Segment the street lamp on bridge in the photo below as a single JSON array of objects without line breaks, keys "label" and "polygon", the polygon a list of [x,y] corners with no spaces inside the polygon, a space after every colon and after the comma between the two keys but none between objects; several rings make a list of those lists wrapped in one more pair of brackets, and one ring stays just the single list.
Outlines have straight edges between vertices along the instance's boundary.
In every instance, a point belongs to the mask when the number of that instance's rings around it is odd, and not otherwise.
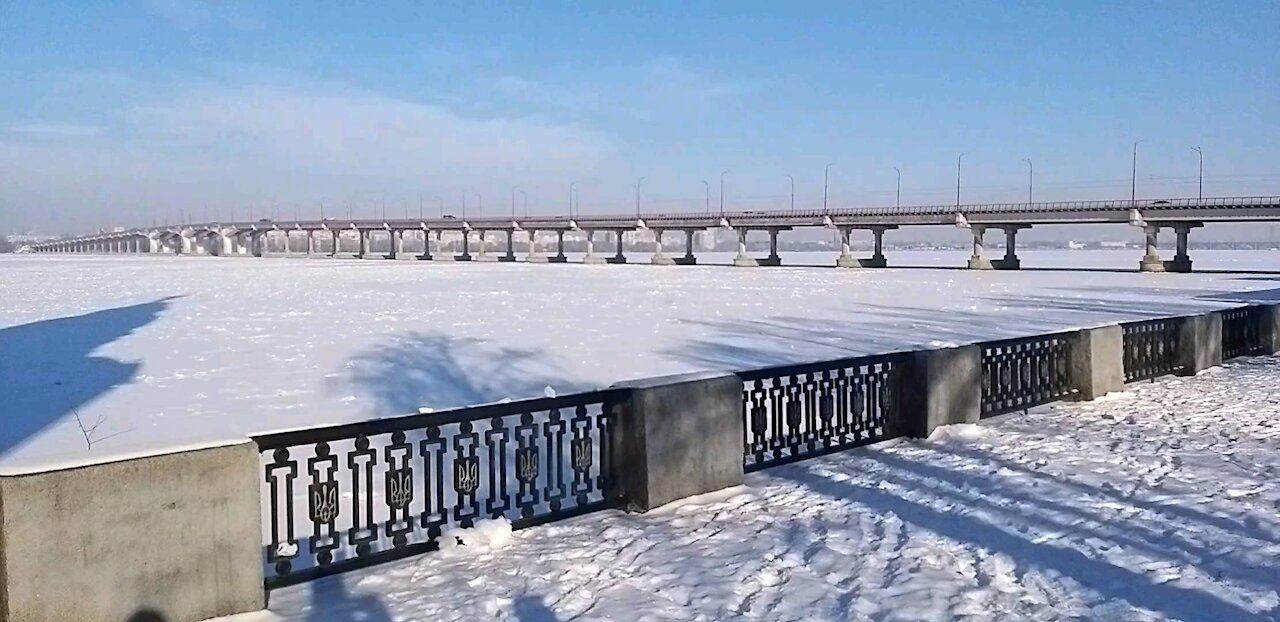
[{"label": "street lamp on bridge", "polygon": [[901,183],[901,170],[897,167],[891,167],[896,173],[896,184],[895,207],[900,207]]},{"label": "street lamp on bridge", "polygon": [[641,213],[640,203],[641,191],[641,185],[645,177],[638,177],[635,187],[635,201],[636,213],[638,219]]},{"label": "street lamp on bridge", "polygon": [[957,160],[956,192],[956,206],[958,213],[961,205],[961,181],[962,177],[961,173],[962,169],[962,157],[970,152],[964,152],[958,155]]},{"label": "street lamp on bridge", "polygon": [[828,204],[828,191],[829,169],[835,163],[828,163],[824,168],[824,176],[823,199],[823,211],[826,212]]},{"label": "street lamp on bridge", "polygon": [[794,177],[790,174],[786,174],[786,176],[790,182],[790,207],[791,211],[794,211],[794,207],[795,187]]},{"label": "street lamp on bridge", "polygon": [[569,216],[572,220],[574,213],[574,196],[576,184],[576,181],[569,184]]},{"label": "street lamp on bridge", "polygon": [[1202,148],[1197,146],[1190,149],[1197,152],[1199,157],[1198,182],[1198,198],[1203,200],[1203,155]]},{"label": "street lamp on bridge", "polygon": [[1028,203],[1030,206],[1033,202],[1033,193],[1034,171],[1033,162],[1028,158],[1024,158],[1023,161],[1027,163],[1029,168],[1028,197]]},{"label": "street lamp on bridge", "polygon": [[1131,207],[1136,206],[1136,166],[1138,146],[1140,143],[1145,142],[1145,139],[1139,139],[1133,143],[1132,158],[1131,194]]},{"label": "street lamp on bridge", "polygon": [[705,179],[700,181],[704,184],[705,194],[705,203],[704,207],[707,214],[710,214],[709,199],[710,197],[709,192],[709,183]]},{"label": "street lamp on bridge", "polygon": [[726,170],[721,172],[720,177],[720,194],[719,198],[720,206],[720,214],[723,219],[724,213],[724,177],[730,171]]}]

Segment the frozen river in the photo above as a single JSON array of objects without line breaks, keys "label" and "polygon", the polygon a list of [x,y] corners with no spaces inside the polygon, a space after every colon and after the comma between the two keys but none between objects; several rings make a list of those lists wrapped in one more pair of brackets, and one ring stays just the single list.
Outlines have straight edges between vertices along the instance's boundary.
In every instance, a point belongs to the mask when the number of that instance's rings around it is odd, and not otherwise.
[{"label": "frozen river", "polygon": [[[933,342],[962,342],[1228,306],[1250,299],[1280,300],[1280,274],[1149,274],[1089,271],[976,272],[926,269],[843,270],[810,268],[734,269],[714,265],[690,267],[548,265],[181,257],[8,257],[0,258],[0,464],[11,468],[239,437],[252,432],[348,421],[604,386],[623,379],[707,369],[739,369],[884,351]],[[1139,252],[1129,251],[1024,251],[1024,266],[1135,267]],[[1197,269],[1280,270],[1278,252],[1195,251]],[[962,266],[967,252],[889,252],[896,265]],[[783,260],[828,266],[835,255],[787,253]],[[727,263],[728,255],[708,254],[699,258]]]}]

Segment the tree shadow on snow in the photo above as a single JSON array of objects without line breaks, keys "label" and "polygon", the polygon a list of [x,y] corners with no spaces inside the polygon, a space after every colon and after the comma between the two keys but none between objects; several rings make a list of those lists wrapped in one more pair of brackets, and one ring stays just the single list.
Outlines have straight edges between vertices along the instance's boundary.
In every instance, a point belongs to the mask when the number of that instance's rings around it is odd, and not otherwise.
[{"label": "tree shadow on snow", "polygon": [[[1221,553],[1133,521],[1111,526],[1100,516],[1092,515],[1091,505],[1070,506],[1050,500],[1041,486],[1021,489],[995,474],[999,469],[954,470],[883,452],[868,451],[861,472],[889,486],[870,486],[853,480],[827,476],[820,465],[794,465],[769,471],[770,476],[794,481],[823,496],[855,502],[879,514],[896,516],[906,523],[962,545],[1002,554],[1015,562],[1018,574],[1032,569],[1067,579],[1096,594],[1104,601],[1119,601],[1172,618],[1188,620],[1270,620],[1275,611],[1260,616],[1208,593],[1160,581],[1070,547],[1037,538],[1037,533],[1068,534],[1082,540],[1104,541],[1125,550],[1137,550],[1162,559],[1174,559],[1190,566]],[[1226,573],[1227,578],[1265,586],[1268,580],[1267,569],[1238,568],[1228,561],[1235,571]],[[1004,522],[1031,526],[1029,530],[1012,531],[999,525]],[[910,490],[914,496],[927,495],[923,500],[899,495],[896,490]],[[946,453],[950,447],[936,448]]]},{"label": "tree shadow on snow", "polygon": [[393,416],[417,413],[423,407],[438,410],[496,402],[505,399],[515,400],[542,396],[548,386],[561,395],[591,388],[556,371],[558,366],[542,351],[505,346],[479,339],[451,337],[442,333],[424,333],[412,332],[360,352],[347,362],[344,374],[329,391],[351,391],[374,399],[376,416]]},{"label": "tree shadow on snow", "polygon": [[311,603],[305,622],[392,622],[392,618],[383,602],[374,594],[351,594],[345,581],[350,578],[341,576],[314,581],[310,586]]},{"label": "tree shadow on snow", "polygon": [[157,319],[176,297],[170,297],[151,302],[42,321],[0,329],[0,413],[4,425],[0,427],[0,456],[64,417],[73,414],[86,403],[116,387],[129,384],[140,366],[139,362],[124,362],[91,354],[94,350],[126,336]]}]

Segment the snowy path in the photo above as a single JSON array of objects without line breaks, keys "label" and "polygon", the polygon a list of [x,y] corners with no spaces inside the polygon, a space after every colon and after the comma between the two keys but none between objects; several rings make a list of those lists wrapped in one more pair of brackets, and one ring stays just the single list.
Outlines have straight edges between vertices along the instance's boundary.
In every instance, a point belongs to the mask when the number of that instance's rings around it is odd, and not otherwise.
[{"label": "snowy path", "polygon": [[[1280,275],[1051,272],[976,273],[963,270],[782,268],[745,270],[716,266],[687,267],[547,265],[188,257],[0,257],[0,261],[0,470],[105,457],[181,444],[243,438],[250,433],[336,423],[542,395],[548,385],[561,393],[600,387],[622,380],[710,369],[734,370],[895,350],[933,341],[959,342],[1023,335],[1162,315],[1200,312],[1254,298],[1280,300]],[[1134,251],[1027,253],[1029,264],[1136,263]],[[1278,268],[1274,252],[1197,253],[1198,267]],[[898,253],[892,260],[963,266],[965,253]],[[794,253],[787,260],[830,264],[830,255]],[[77,424],[76,415],[92,431],[90,448]]]},{"label": "snowy path", "polygon": [[227,618],[236,622],[436,621],[455,620],[847,620],[1057,619],[1250,621],[1280,618],[1280,356],[1241,360],[1191,378],[1167,378],[1089,403],[1061,404],[972,426],[947,427],[931,441],[896,441],[749,475],[746,487],[638,515],[605,512],[517,533],[505,548],[435,554],[274,592],[270,611]]}]

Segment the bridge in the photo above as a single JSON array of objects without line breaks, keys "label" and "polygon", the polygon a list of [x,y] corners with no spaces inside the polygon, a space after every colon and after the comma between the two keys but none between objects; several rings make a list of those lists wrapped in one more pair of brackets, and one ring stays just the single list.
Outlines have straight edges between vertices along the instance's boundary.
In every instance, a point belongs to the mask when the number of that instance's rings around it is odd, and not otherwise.
[{"label": "bridge", "polygon": [[[1149,200],[1131,200],[943,205],[890,207],[612,215],[451,217],[391,219],[262,220],[251,222],[220,222],[134,229],[33,245],[30,250],[39,253],[156,253],[266,256],[269,239],[284,236],[285,255],[290,254],[291,238],[305,238],[305,255],[339,256],[343,239],[355,238],[354,257],[447,261],[517,261],[516,236],[526,237],[526,262],[567,263],[564,247],[566,234],[583,237],[586,248],[584,263],[625,263],[623,235],[646,230],[653,233],[655,247],[650,263],[662,265],[695,265],[693,237],[699,230],[732,229],[739,239],[733,265],[745,267],[782,265],[777,243],[779,232],[802,228],[828,228],[840,232],[841,250],[835,265],[846,268],[888,266],[882,245],[885,232],[903,227],[952,225],[972,230],[973,253],[968,262],[969,269],[1019,269],[1015,238],[1021,229],[1058,224],[1112,224],[1142,227],[1146,234],[1146,249],[1138,265],[1143,272],[1191,272],[1188,242],[1190,231],[1207,223],[1280,221],[1280,196]],[[868,230],[875,239],[871,258],[855,258],[851,251],[851,237],[854,230]],[[1002,230],[1006,237],[1004,257],[991,260],[983,249],[987,230]],[[747,236],[752,231],[766,231],[770,239],[769,256],[759,258],[748,253]],[[1156,247],[1161,229],[1171,229],[1176,236],[1176,254],[1171,261],[1162,260]],[[684,256],[671,257],[663,251],[665,233],[682,232],[686,236]],[[555,234],[555,255],[538,247],[538,232]],[[597,253],[596,243],[601,232],[613,241],[613,255]],[[375,255],[371,252],[375,236],[388,239],[388,253]],[[490,254],[490,232],[506,241],[495,247],[504,254]],[[445,235],[460,242],[460,253],[446,248]]]}]

